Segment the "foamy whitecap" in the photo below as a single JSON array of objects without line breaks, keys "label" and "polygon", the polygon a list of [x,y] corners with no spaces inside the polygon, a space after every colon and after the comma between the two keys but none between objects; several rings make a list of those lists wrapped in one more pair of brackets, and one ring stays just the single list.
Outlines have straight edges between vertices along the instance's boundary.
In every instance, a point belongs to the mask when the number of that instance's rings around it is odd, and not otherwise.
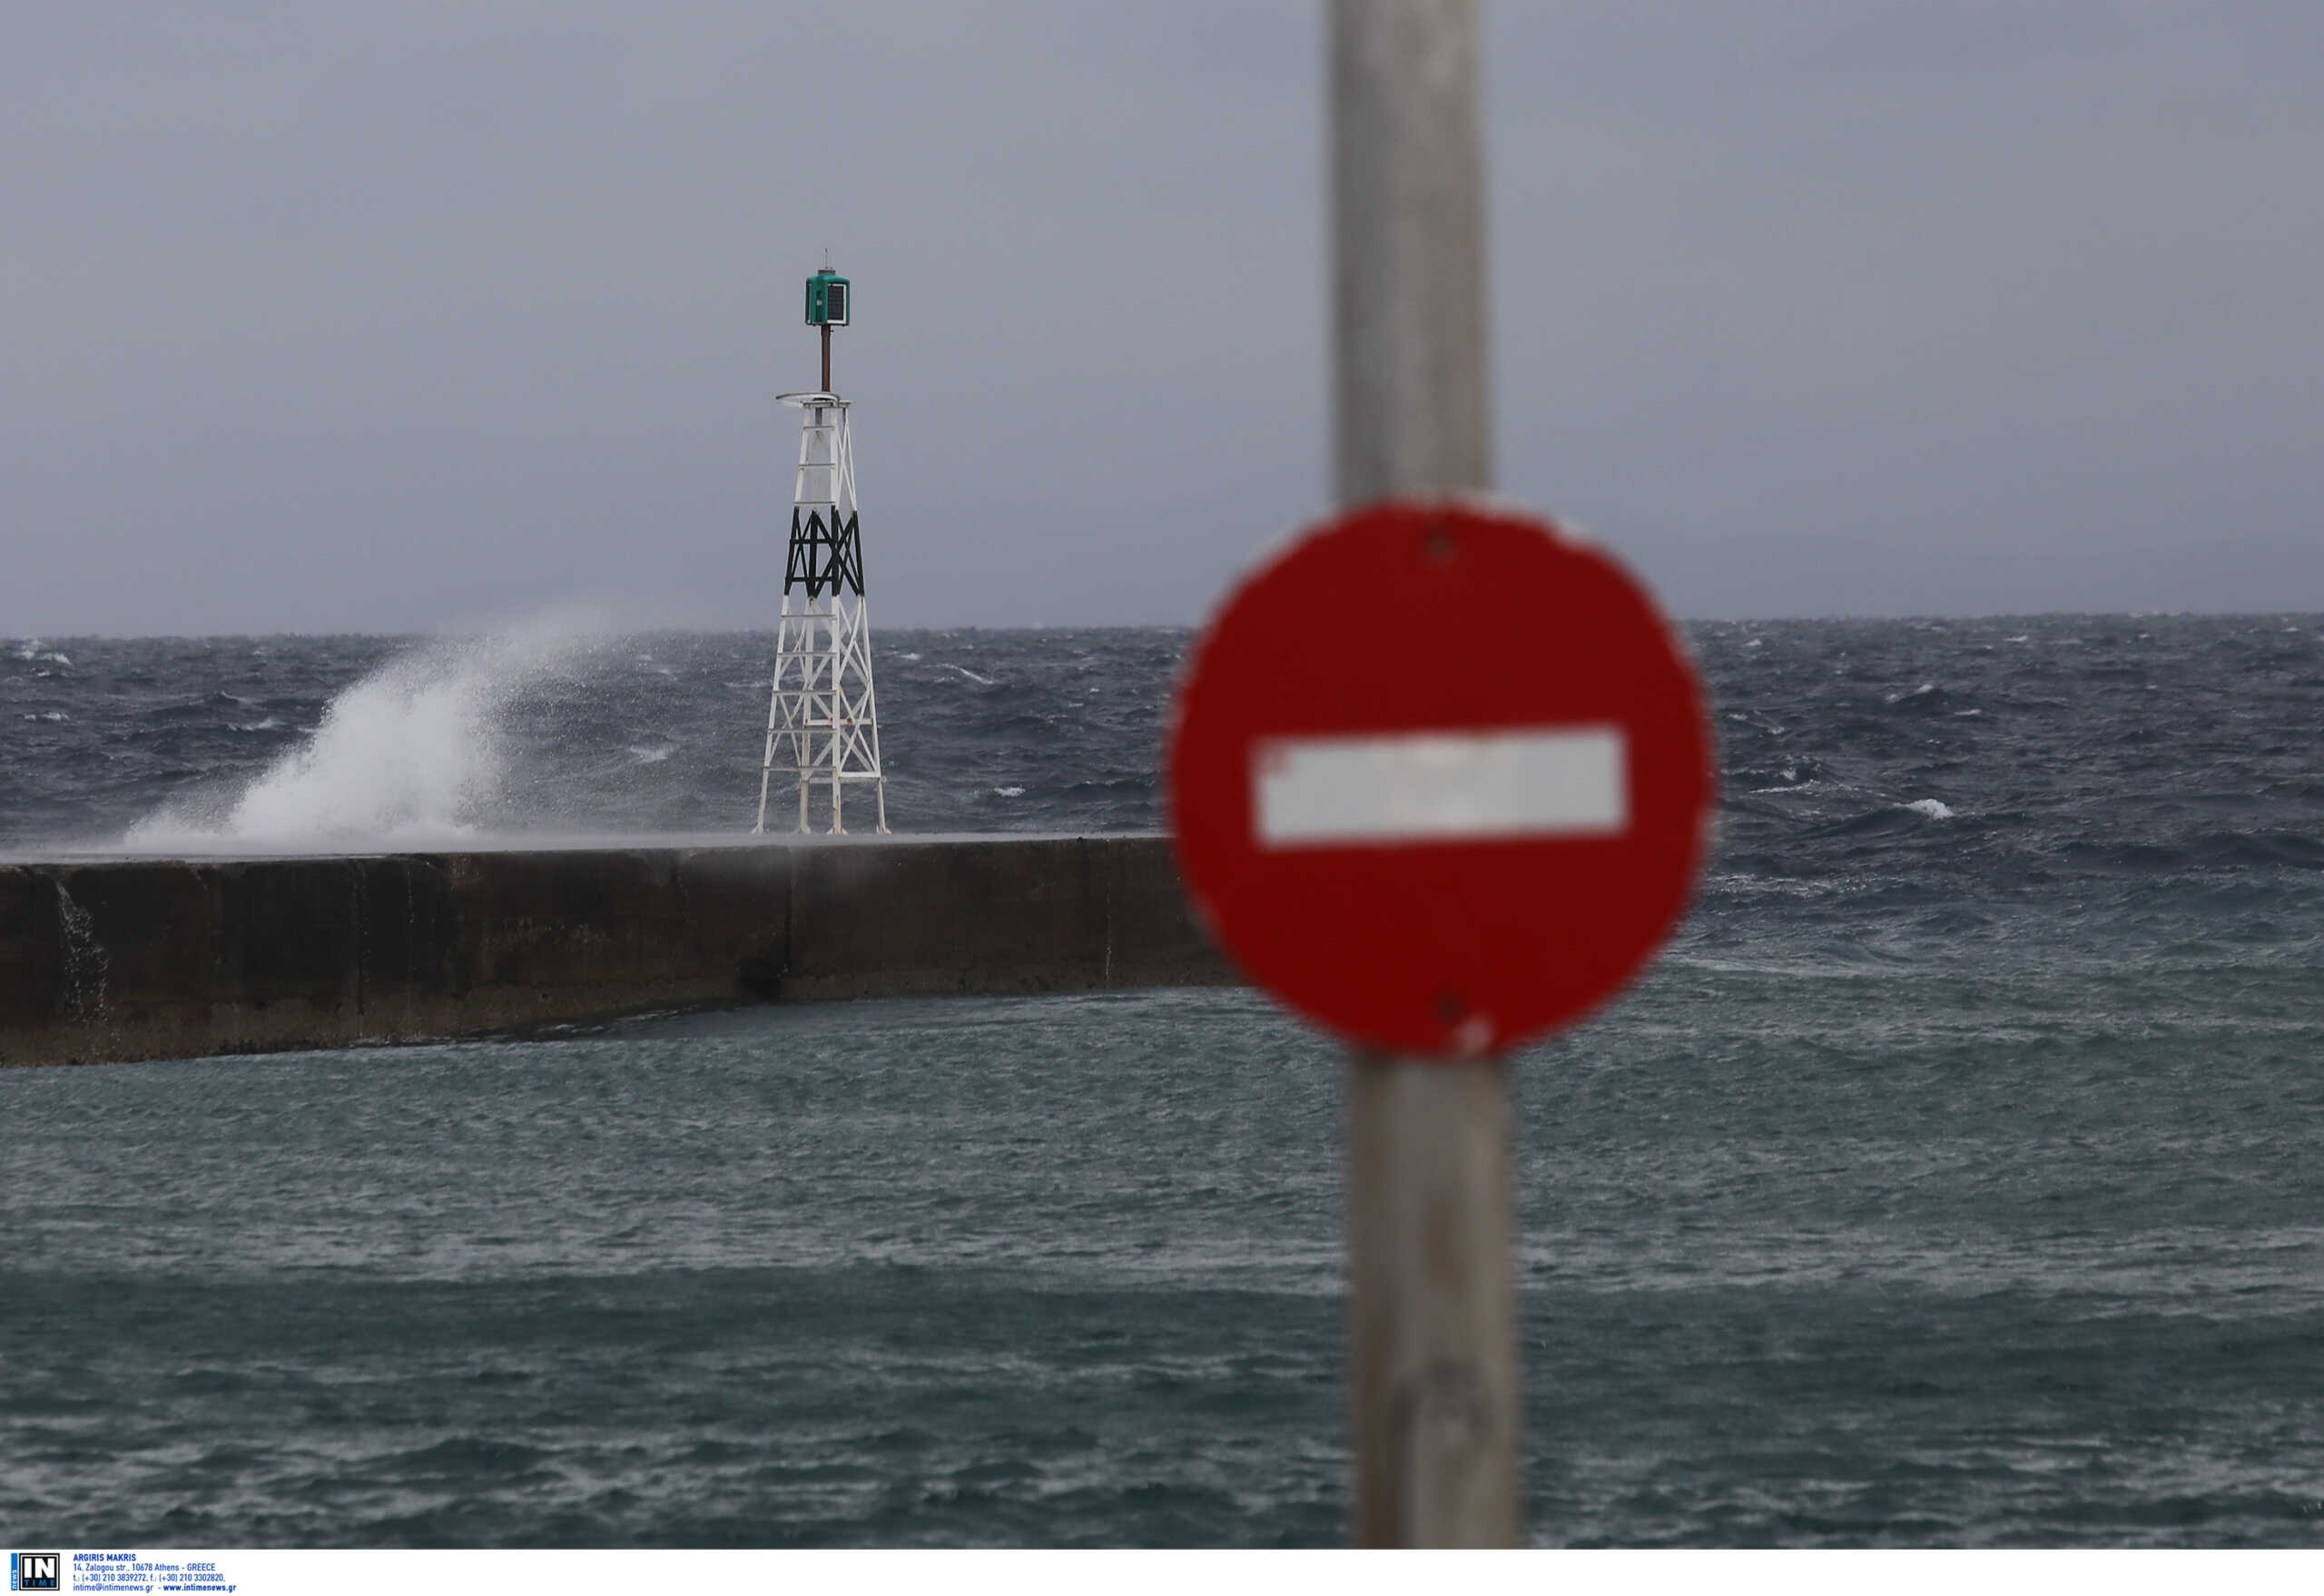
[{"label": "foamy whitecap", "polygon": [[1955,817],[1955,812],[1943,802],[1931,798],[1924,798],[1904,803],[1899,807],[1920,813],[1933,820],[1947,820]]}]

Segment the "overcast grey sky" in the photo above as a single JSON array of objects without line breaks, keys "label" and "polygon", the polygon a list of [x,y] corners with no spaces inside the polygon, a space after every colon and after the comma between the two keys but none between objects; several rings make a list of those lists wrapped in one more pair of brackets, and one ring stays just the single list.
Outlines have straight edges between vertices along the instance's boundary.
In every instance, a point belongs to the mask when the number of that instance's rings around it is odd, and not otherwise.
[{"label": "overcast grey sky", "polygon": [[[18,8],[0,74],[0,633],[425,630],[491,622],[579,599],[647,621],[766,625],[776,608],[797,419],[771,399],[816,379],[798,284],[824,257],[856,281],[860,324],[841,333],[836,375],[855,412],[874,622],[888,625],[1194,622],[1256,547],[1326,501],[1321,15],[1310,5],[436,5],[82,4]],[[1486,10],[1498,458],[1507,493],[1582,519],[1689,616],[2323,607],[2324,5],[2132,1],[1504,4]]]}]

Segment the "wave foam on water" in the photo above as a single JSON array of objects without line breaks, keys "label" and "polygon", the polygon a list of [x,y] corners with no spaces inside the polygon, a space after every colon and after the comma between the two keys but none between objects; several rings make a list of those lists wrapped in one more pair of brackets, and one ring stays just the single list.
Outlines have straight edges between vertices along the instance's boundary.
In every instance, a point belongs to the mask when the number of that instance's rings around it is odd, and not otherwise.
[{"label": "wave foam on water", "polygon": [[269,846],[292,849],[385,841],[403,844],[474,838],[488,825],[513,773],[500,719],[517,693],[606,639],[580,623],[538,622],[510,635],[429,644],[390,661],[334,698],[310,737],[277,760],[236,793],[172,803],[131,826],[123,842],[133,849]]}]

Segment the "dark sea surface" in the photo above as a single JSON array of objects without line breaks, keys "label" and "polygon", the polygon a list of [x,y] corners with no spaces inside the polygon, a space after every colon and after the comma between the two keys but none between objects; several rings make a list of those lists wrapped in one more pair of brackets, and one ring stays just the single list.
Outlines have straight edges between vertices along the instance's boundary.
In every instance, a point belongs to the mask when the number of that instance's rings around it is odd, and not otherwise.
[{"label": "dark sea surface", "polygon": [[[1330,1543],[1344,1536],[1337,1051],[1242,990],[783,1007],[651,1019],[516,1040],[0,1074],[0,1522],[19,1543]],[[1699,903],[1669,954],[1609,1013],[1517,1063],[1531,1526],[1547,1544],[2324,1544],[2324,618],[2293,616],[1696,626],[1725,748],[1721,836]],[[592,637],[547,629],[495,644],[378,639],[16,640],[0,649],[0,853],[344,847],[537,833],[743,829],[753,804],[767,637]],[[1124,830],[1157,825],[1155,754],[1183,632],[881,633],[876,646],[892,822],[906,830]]]}]

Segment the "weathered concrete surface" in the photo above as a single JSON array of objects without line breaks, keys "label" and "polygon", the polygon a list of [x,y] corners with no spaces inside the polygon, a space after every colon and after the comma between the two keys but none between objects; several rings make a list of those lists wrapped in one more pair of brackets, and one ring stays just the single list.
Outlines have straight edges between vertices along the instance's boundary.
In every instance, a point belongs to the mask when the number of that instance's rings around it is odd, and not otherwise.
[{"label": "weathered concrete surface", "polygon": [[1231,981],[1236,977],[1189,917],[1167,838],[1153,836],[898,839],[837,844],[612,848],[256,860],[134,860],[0,865],[0,1065],[144,1059],[400,1040],[507,1030],[684,1005],[940,993],[1050,991]]}]

